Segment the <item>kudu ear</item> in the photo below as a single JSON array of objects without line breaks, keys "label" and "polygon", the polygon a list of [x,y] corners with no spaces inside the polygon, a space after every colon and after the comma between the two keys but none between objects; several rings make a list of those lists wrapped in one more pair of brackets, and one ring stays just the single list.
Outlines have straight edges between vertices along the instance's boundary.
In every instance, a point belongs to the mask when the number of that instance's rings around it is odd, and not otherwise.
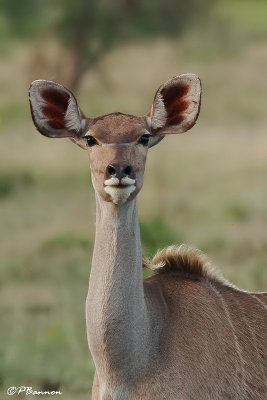
[{"label": "kudu ear", "polygon": [[148,122],[151,127],[152,135],[161,137],[167,134],[183,133],[191,128],[195,123],[199,114],[201,97],[201,83],[198,77],[193,74],[185,74],[173,77],[160,87],[156,93],[151,111],[147,116]]},{"label": "kudu ear", "polygon": [[86,122],[86,120],[83,114],[78,107],[77,102],[73,94],[67,89],[61,85],[51,81],[43,80],[35,80],[30,87],[29,96],[33,122],[40,133],[48,137],[57,138],[69,137],[74,139],[79,137],[84,129]]}]

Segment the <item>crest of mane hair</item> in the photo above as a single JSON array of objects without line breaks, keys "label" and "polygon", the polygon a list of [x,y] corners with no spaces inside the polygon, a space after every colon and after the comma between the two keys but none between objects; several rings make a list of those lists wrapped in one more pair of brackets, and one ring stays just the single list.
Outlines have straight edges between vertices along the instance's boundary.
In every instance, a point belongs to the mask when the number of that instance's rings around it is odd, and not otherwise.
[{"label": "crest of mane hair", "polygon": [[143,263],[144,267],[149,268],[157,274],[169,274],[176,275],[179,277],[195,280],[202,280],[217,281],[227,285],[229,283],[216,271],[207,258],[202,252],[189,246],[183,245],[175,246],[175,244],[157,252],[155,256],[151,259],[144,258]]}]

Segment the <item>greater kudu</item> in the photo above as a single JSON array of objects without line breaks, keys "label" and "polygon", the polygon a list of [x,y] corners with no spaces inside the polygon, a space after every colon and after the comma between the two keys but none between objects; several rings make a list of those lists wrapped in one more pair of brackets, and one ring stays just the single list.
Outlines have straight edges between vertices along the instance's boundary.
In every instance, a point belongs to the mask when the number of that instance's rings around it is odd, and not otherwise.
[{"label": "greater kudu", "polygon": [[151,110],[146,116],[139,117],[118,113],[114,113],[96,118],[88,118],[81,112],[72,93],[61,85],[49,81],[39,80],[33,82],[30,89],[30,100],[33,120],[38,130],[45,136],[61,138],[67,137],[88,151],[96,200],[96,233],[86,310],[88,342],[96,368],[92,400],[134,400],[186,400],[267,399],[267,293],[249,293],[238,289],[214,274],[202,255],[185,247],[170,247],[156,255],[149,265],[156,273],[143,281],[142,268],[142,255],[136,197],[142,186],[147,150],[161,140],[165,135],[185,132],[195,124],[200,108],[201,85],[199,80],[194,74],[186,74],[169,79],[156,93]]}]

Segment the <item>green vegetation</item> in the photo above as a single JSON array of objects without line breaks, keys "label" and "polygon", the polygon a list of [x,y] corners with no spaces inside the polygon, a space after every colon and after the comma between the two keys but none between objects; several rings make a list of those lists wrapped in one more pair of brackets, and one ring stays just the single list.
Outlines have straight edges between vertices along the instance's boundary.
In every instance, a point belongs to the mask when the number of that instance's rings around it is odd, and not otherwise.
[{"label": "green vegetation", "polygon": [[[167,137],[149,152],[143,189],[139,197],[139,208],[144,254],[150,256],[158,249],[170,244],[184,242],[202,249],[228,279],[244,289],[261,291],[267,288],[267,134],[267,102],[266,55],[267,27],[263,20],[266,9],[265,1],[217,1],[212,16],[202,16],[197,25],[191,25],[180,36],[174,35],[169,38],[157,36],[118,45],[111,51],[103,53],[97,64],[84,73],[78,97],[82,109],[89,115],[119,111],[141,115],[148,111],[158,85],[172,75],[187,72],[195,72],[201,77],[203,85],[203,101],[199,121],[190,134]],[[50,36],[33,37],[31,32],[36,30],[36,24],[29,28],[29,36],[22,42],[12,39],[6,20],[0,14],[0,30],[6,34],[6,43],[1,42],[0,89],[0,323],[0,398],[7,399],[6,391],[9,386],[29,385],[37,389],[48,388],[60,388],[64,400],[86,400],[91,386],[94,368],[87,346],[84,310],[94,238],[95,208],[87,154],[67,140],[49,140],[36,133],[30,118],[27,95],[29,83],[32,79],[43,78],[64,81],[69,68],[69,53],[52,29]],[[40,24],[40,32],[46,27]],[[43,6],[38,0],[36,7]]]},{"label": "green vegetation", "polygon": [[157,218],[152,219],[148,222],[140,221],[140,226],[143,249],[144,256],[149,256],[149,257],[153,256],[156,252],[158,250],[165,247],[174,242],[181,242],[181,239],[175,235],[169,226],[164,220],[163,218],[158,216]]},{"label": "green vegetation", "polygon": [[11,172],[7,171],[9,172],[1,172],[0,175],[0,199],[7,196],[15,195],[16,192],[21,189],[31,187],[34,183],[34,179],[32,173],[28,171],[21,171]]},{"label": "green vegetation", "polygon": [[0,19],[0,33],[7,34],[11,36],[28,37],[41,35],[45,36],[53,32],[64,44],[71,54],[70,65],[70,71],[68,79],[68,87],[75,91],[79,89],[82,77],[86,71],[96,65],[105,53],[123,43],[144,40],[145,38],[168,37],[183,34],[193,22],[197,24],[200,17],[209,15],[215,1],[207,0],[201,3],[197,0],[169,0],[166,4],[165,0],[154,0],[153,4],[140,0],[131,0],[131,4],[124,0],[113,0],[112,4],[105,0],[91,0],[89,5],[86,0],[52,0],[41,1],[33,0],[25,0],[19,3],[2,0],[2,22]]}]

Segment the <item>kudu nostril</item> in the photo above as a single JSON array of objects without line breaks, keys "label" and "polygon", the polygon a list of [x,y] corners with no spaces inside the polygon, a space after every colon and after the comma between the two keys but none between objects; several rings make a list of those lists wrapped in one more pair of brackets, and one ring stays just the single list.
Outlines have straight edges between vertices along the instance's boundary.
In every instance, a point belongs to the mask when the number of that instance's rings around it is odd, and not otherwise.
[{"label": "kudu nostril", "polygon": [[124,167],[124,171],[123,171],[126,175],[130,175],[132,171],[132,167],[130,165],[126,165],[128,166]]},{"label": "kudu nostril", "polygon": [[107,172],[110,176],[115,175],[116,175],[117,171],[116,172],[116,167],[112,165],[109,165],[107,168]]},{"label": "kudu nostril", "polygon": [[123,165],[111,164],[107,166],[106,173],[107,176],[110,177],[121,179],[125,177],[130,175],[132,172],[132,167],[129,165]]}]

